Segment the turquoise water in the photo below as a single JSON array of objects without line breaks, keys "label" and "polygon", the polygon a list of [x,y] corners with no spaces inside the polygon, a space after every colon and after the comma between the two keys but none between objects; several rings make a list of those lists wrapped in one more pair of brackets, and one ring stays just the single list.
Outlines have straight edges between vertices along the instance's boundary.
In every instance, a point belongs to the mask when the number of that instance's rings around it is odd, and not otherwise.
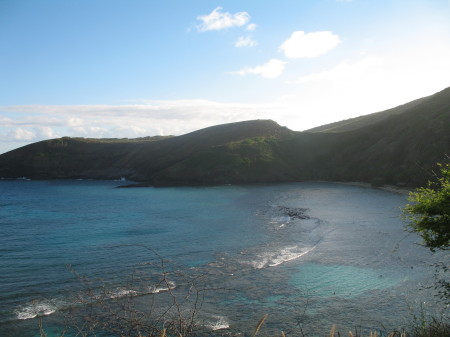
[{"label": "turquoise water", "polygon": [[[405,202],[405,196],[380,190],[330,183],[306,183],[254,186],[232,186],[185,188],[114,188],[124,182],[102,181],[19,181],[1,180],[0,189],[0,336],[35,336],[38,332],[38,318],[42,317],[48,332],[61,330],[60,319],[74,308],[81,310],[100,294],[109,299],[134,298],[138,307],[148,307],[148,301],[163,301],[169,287],[182,298],[191,291],[193,282],[198,287],[215,289],[205,293],[197,318],[199,323],[219,331],[250,331],[262,315],[270,314],[265,327],[271,332],[281,329],[294,333],[298,327],[313,332],[322,332],[333,324],[346,330],[359,326],[369,329],[382,325],[387,329],[400,328],[409,322],[416,307],[426,301],[430,307],[434,307],[427,292],[418,290],[422,285],[431,284],[433,270],[428,266],[437,258],[415,243],[417,238],[404,232],[399,209]],[[79,298],[86,287],[77,275],[85,276],[94,296]],[[170,279],[161,283],[162,267]],[[186,299],[183,304],[188,308],[193,303]],[[303,216],[298,216],[285,210],[294,210]]]},{"label": "turquoise water", "polygon": [[294,287],[301,289],[307,289],[307,294],[324,298],[331,297],[355,298],[362,295],[367,292],[391,288],[402,282],[401,274],[396,275],[391,273],[384,275],[372,269],[351,266],[335,265],[323,265],[315,263],[308,263],[299,267],[299,271],[292,276],[291,283]]}]

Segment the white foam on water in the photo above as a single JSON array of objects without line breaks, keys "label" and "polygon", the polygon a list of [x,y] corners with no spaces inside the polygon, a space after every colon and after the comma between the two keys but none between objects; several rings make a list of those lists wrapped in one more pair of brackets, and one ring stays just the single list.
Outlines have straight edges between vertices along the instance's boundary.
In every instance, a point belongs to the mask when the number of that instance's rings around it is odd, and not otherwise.
[{"label": "white foam on water", "polygon": [[176,288],[176,286],[175,282],[171,281],[167,281],[167,284],[164,286],[153,286],[149,287],[149,293],[154,294],[167,291],[172,290]]},{"label": "white foam on water", "polygon": [[137,291],[132,290],[123,288],[118,288],[120,289],[117,289],[108,294],[109,298],[114,299],[114,298],[118,298],[130,296],[135,296],[138,294]]},{"label": "white foam on water", "polygon": [[314,249],[316,247],[303,247],[293,246],[291,247],[287,247],[275,252],[268,252],[258,256],[256,260],[251,262],[251,264],[254,268],[259,269],[270,267],[274,267],[286,262],[294,260],[299,258],[305,255]]},{"label": "white foam on water", "polygon": [[[58,309],[63,308],[69,304],[63,301],[54,299],[55,300],[36,300],[15,309],[14,313],[18,320],[22,320],[31,319],[36,317],[50,315],[57,311]],[[118,288],[105,292],[104,295],[93,297],[100,300],[106,296],[111,299],[116,299],[124,297],[131,297],[146,294],[156,294],[177,288],[175,282],[167,281],[167,284],[149,287],[148,289],[143,292],[125,288]]]},{"label": "white foam on water", "polygon": [[17,319],[23,320],[27,319],[31,319],[40,316],[50,315],[51,314],[58,310],[58,307],[54,301],[47,300],[35,301],[26,305],[20,307],[13,311],[16,315]]},{"label": "white foam on water", "polygon": [[168,291],[176,288],[175,282],[171,281],[167,281],[167,284],[162,284],[149,286],[145,288],[142,288],[138,290],[134,290],[121,287],[110,291],[106,292],[107,297],[113,299],[125,297],[131,297],[143,295],[148,294],[156,294]]},{"label": "white foam on water", "polygon": [[229,323],[226,317],[220,316],[213,316],[212,319],[213,321],[205,323],[205,327],[206,327],[214,331],[225,329],[228,329],[229,327]]},{"label": "white foam on water", "polygon": [[286,224],[290,223],[292,219],[288,216],[287,215],[285,216],[280,216],[271,218],[270,223],[273,224]]}]

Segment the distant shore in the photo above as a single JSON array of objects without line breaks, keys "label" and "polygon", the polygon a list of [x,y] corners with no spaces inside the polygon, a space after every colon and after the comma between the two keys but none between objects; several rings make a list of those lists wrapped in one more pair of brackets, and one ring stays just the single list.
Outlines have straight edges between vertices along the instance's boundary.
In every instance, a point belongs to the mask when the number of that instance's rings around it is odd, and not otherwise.
[{"label": "distant shore", "polygon": [[364,187],[369,188],[376,188],[387,191],[405,195],[409,195],[409,193],[413,191],[413,188],[404,188],[392,185],[388,185],[378,186],[374,187],[373,185],[369,183],[359,182],[340,182],[338,181],[334,183],[336,183],[348,185]]}]

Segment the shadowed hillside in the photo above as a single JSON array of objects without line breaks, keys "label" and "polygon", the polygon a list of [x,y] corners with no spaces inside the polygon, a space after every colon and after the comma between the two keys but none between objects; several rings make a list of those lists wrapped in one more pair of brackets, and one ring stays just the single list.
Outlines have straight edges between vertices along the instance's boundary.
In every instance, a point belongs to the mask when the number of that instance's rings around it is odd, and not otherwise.
[{"label": "shadowed hillside", "polygon": [[376,185],[389,184],[404,186],[414,186],[423,184],[430,178],[429,172],[434,165],[450,154],[450,87],[436,94],[417,100],[390,110],[324,126],[304,132],[294,132],[269,120],[258,120],[227,124],[207,128],[177,137],[150,137],[134,139],[117,139],[99,140],[67,137],[35,143],[7,153],[0,156],[0,176],[7,178],[26,177],[34,179],[76,178],[115,179],[122,177],[149,185],[161,186],[176,185],[203,185],[249,183],[282,182],[308,180],[354,181],[369,182]]},{"label": "shadowed hillside", "polygon": [[[329,127],[324,127],[325,132],[311,131],[293,133],[284,137],[252,139],[211,148],[200,152],[157,173],[154,177],[154,184],[203,184],[270,182],[309,180],[351,181],[369,182],[375,185],[390,184],[402,186],[415,186],[424,184],[430,177],[430,172],[436,163],[445,160],[446,155],[450,154],[450,88],[436,94],[381,113],[361,117],[351,123],[347,122],[339,126],[335,125],[335,132],[329,132]],[[347,127],[350,131],[342,130]]]},{"label": "shadowed hillside", "polygon": [[155,173],[176,163],[199,151],[233,141],[239,141],[250,137],[269,136],[278,137],[293,133],[272,121],[264,120],[253,121],[234,123],[210,127],[177,137],[150,137],[134,139],[111,139],[103,140],[65,137],[36,143],[11,151],[0,156],[0,177],[10,178],[25,177],[35,179],[58,179],[75,178],[114,179],[122,177],[138,181],[149,181]]}]

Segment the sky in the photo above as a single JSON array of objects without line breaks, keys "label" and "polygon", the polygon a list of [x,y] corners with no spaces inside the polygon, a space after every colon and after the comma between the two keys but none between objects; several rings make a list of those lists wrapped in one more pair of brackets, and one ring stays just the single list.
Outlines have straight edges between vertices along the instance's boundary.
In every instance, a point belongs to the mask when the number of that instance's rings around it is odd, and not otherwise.
[{"label": "sky", "polygon": [[179,135],[212,125],[255,119],[271,119],[296,131],[391,108],[418,98],[430,95],[450,86],[450,0],[220,0],[0,0],[0,154],[40,140],[60,137],[129,138],[159,135]]}]

